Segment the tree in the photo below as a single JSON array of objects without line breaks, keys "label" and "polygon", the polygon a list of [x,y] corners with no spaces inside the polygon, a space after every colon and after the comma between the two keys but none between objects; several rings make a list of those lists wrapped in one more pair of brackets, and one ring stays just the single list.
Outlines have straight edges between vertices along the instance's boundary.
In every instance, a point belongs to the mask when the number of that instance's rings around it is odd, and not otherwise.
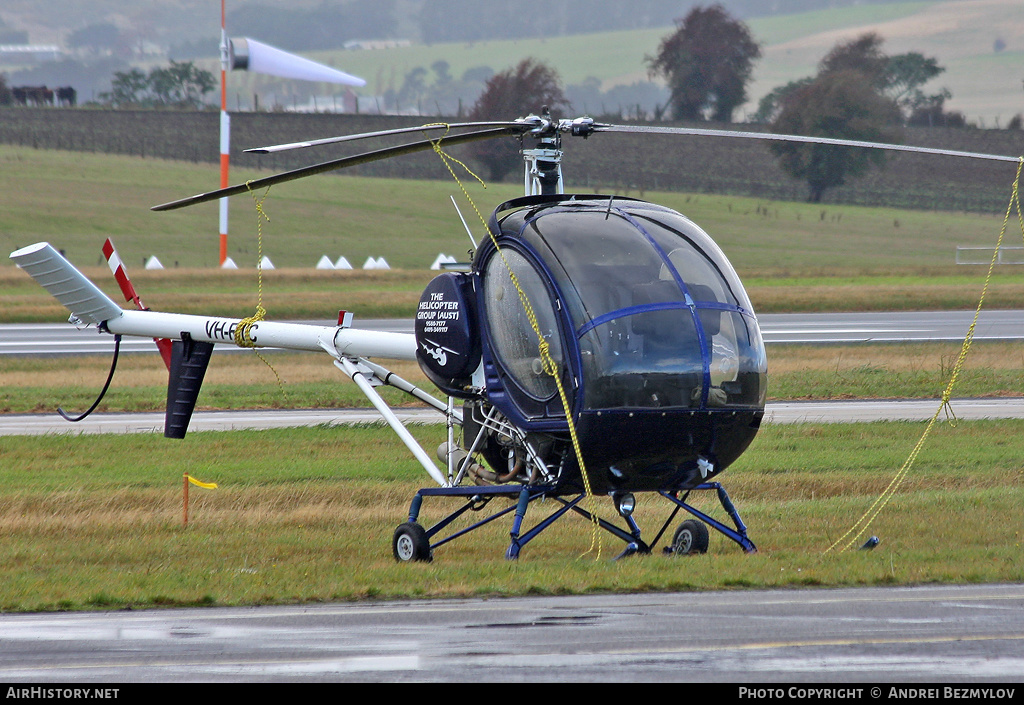
[{"label": "tree", "polygon": [[709,116],[713,121],[730,122],[735,109],[746,100],[746,85],[749,81],[754,61],[761,57],[761,49],[744,23],[731,17],[722,6],[717,4],[707,8],[695,7],[683,20],[677,20],[677,30],[661,42],[657,55],[646,59],[651,77],[660,75],[666,77],[671,93],[672,114],[678,119],[702,120]]},{"label": "tree", "polygon": [[146,74],[136,67],[128,71],[116,71],[111,82],[111,91],[107,93],[101,93],[99,99],[115,106],[141,105],[146,101],[149,91],[149,82]]},{"label": "tree", "polygon": [[202,107],[202,98],[216,87],[216,81],[210,72],[198,68],[191,62],[177,62],[172,60],[169,66],[154,68],[149,75],[149,82],[154,101],[158,105],[172,107],[184,107],[197,108]]},{"label": "tree", "polygon": [[[817,76],[778,88],[762,101],[762,108],[774,108],[771,126],[772,132],[876,142],[896,143],[902,139],[901,126],[908,116],[939,109],[949,93],[945,89],[935,96],[924,96],[919,87],[944,70],[935,61],[914,53],[888,56],[881,50],[882,40],[877,34],[868,33],[833,48],[819,63]],[[810,189],[809,201],[818,202],[826,190],[844,184],[847,178],[861,175],[873,166],[882,166],[888,155],[882,150],[799,143],[775,143],[772,147],[785,170],[795,177],[806,180]]]},{"label": "tree", "polygon": [[426,85],[425,80],[428,72],[422,67],[416,67],[409,72],[405,77],[402,86],[397,93],[395,97],[396,109],[401,110],[406,110],[414,108],[418,111],[421,109],[421,101],[426,89]]},{"label": "tree", "polygon": [[7,106],[13,104],[13,94],[10,88],[8,87],[6,74],[0,73],[0,106]]},{"label": "tree", "polygon": [[793,92],[805,87],[815,80],[811,77],[806,77],[775,88],[760,99],[758,109],[751,118],[751,122],[766,124],[773,122],[778,116],[783,104]]},{"label": "tree", "polygon": [[933,127],[937,126],[962,128],[967,125],[966,117],[960,111],[945,111],[945,100],[950,97],[950,92],[945,90],[939,94],[929,97],[914,107],[907,122],[909,125],[916,126]]},{"label": "tree", "polygon": [[169,67],[156,67],[147,75],[138,68],[115,72],[110,92],[100,94],[100,100],[119,107],[123,106],[198,108],[202,106],[203,96],[212,91],[217,84],[211,72],[196,67],[192,62],[179,62],[171,61]]},{"label": "tree", "polygon": [[935,95],[925,95],[920,87],[946,70],[933,58],[927,58],[915,51],[892,56],[886,55],[882,50],[883,39],[875,33],[868,32],[845,44],[836,45],[819,65],[819,74],[843,70],[856,70],[864,74],[875,88],[896,102],[906,120],[917,108],[926,108],[942,102],[951,95],[945,88]]},{"label": "tree", "polygon": [[840,71],[855,71],[860,73],[864,79],[877,89],[884,89],[887,83],[886,73],[889,59],[881,50],[882,38],[874,32],[868,32],[846,43],[836,45],[819,63],[818,70],[819,76]]},{"label": "tree", "polygon": [[436,77],[436,83],[441,85],[449,83],[453,80],[450,71],[450,65],[447,61],[443,60],[438,60],[431,64],[431,68],[434,72]]},{"label": "tree", "polygon": [[[782,102],[781,111],[771,126],[773,132],[854,140],[894,143],[901,141],[900,112],[895,102],[874,88],[860,71],[848,69],[819,74],[813,81],[789,93]],[[863,174],[870,166],[883,164],[887,154],[881,150],[830,145],[785,142],[772,145],[772,149],[780,158],[782,167],[793,176],[805,180],[810,188],[809,201],[818,203],[827,189],[843,185],[847,178]]]},{"label": "tree", "polygon": [[[553,113],[570,107],[562,89],[557,72],[550,67],[533,59],[526,59],[513,68],[494,75],[487,82],[483,91],[472,108],[468,117],[471,121],[510,120],[532,113],[539,114],[546,105]],[[516,144],[510,140],[494,139],[477,143],[472,153],[489,168],[491,180],[499,181],[516,167]]]},{"label": "tree", "polygon": [[944,103],[952,94],[944,88],[937,94],[925,95],[920,88],[930,80],[945,71],[944,67],[938,66],[936,58],[927,58],[919,53],[912,52],[890,57],[886,73],[886,92],[895,99],[905,116],[910,116],[919,109]]}]

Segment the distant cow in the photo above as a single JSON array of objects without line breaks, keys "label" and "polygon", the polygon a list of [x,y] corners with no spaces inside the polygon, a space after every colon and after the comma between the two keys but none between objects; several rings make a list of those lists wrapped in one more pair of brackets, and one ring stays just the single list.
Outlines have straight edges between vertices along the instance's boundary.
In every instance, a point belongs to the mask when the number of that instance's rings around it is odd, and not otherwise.
[{"label": "distant cow", "polygon": [[57,104],[61,106],[73,107],[76,105],[77,93],[75,89],[71,86],[67,86],[56,89]]},{"label": "distant cow", "polygon": [[54,91],[48,88],[45,86],[26,86],[14,87],[11,89],[13,98],[16,104],[36,106],[44,106],[53,105],[54,99]]},{"label": "distant cow", "polygon": [[35,98],[35,104],[38,106],[52,106],[54,103],[54,94],[53,90],[49,89],[45,86],[42,86],[36,89]]}]

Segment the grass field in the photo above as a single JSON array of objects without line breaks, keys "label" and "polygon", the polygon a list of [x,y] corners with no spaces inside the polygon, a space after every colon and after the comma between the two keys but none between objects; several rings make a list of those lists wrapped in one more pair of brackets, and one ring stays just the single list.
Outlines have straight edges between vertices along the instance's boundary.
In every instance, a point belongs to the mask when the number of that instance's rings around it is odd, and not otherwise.
[{"label": "grass field", "polygon": [[[920,423],[766,425],[749,451],[722,477],[760,552],[752,556],[715,534],[709,555],[676,560],[658,554],[612,563],[622,544],[603,533],[595,549],[589,523],[570,517],[529,545],[515,564],[503,560],[509,523],[501,520],[439,550],[432,565],[397,565],[390,556],[390,538],[426,477],[388,430],[371,427],[192,433],[183,441],[169,441],[156,435],[4,437],[0,448],[0,611],[98,609],[203,605],[274,604],[369,599],[960,582],[1022,581],[1019,522],[1012,521],[1024,499],[1024,477],[1017,441],[1024,421],[939,423],[898,492],[863,536],[849,535],[840,546],[859,545],[868,534],[882,537],[873,552],[826,550],[852,527],[895,476],[925,427]],[[945,384],[956,346],[877,346],[829,348],[790,346],[772,349],[772,395],[790,399],[933,395]],[[233,356],[213,365],[201,398],[201,407],[349,406],[366,404],[332,367],[314,356],[276,355],[270,358],[287,382],[282,393],[269,371],[253,358]],[[0,388],[6,396],[41,412],[40,398],[82,409],[102,380],[105,359],[5,361],[0,368]],[[1024,351],[1020,345],[977,344],[957,392],[961,395],[1018,395]],[[160,409],[165,372],[156,356],[129,355],[106,404],[113,409]],[[649,541],[668,517],[670,506],[643,495],[636,515]],[[183,526],[182,479],[182,472],[221,486],[213,492],[192,488],[188,526]],[[421,520],[429,525],[457,506],[449,500],[427,500]],[[440,426],[411,429],[428,449],[444,437]],[[696,497],[697,507],[725,520],[713,497]],[[598,497],[590,507],[611,519],[610,501]],[[551,511],[544,506],[531,509],[530,523]],[[411,365],[398,373],[416,379],[419,372]]]},{"label": "grass field", "polygon": [[[606,535],[592,551],[590,524],[582,519],[564,521],[527,546],[517,563],[504,561],[508,524],[504,519],[438,550],[432,564],[396,565],[391,556],[391,534],[406,513],[422,473],[384,430],[366,428],[192,434],[180,443],[153,436],[5,438],[0,503],[0,608],[5,611],[306,602],[373,598],[478,596],[767,587],[1022,581],[1020,522],[1010,521],[1024,501],[1024,482],[1015,440],[1024,429],[1022,422],[972,422],[938,427],[896,497],[868,530],[882,540],[876,551],[824,552],[863,514],[899,468],[923,427],[914,423],[766,426],[752,450],[722,477],[760,552],[746,556],[736,545],[715,534],[708,555],[683,559],[656,555],[612,563],[622,544]],[[670,513],[668,506],[641,495],[637,516],[650,540]],[[192,488],[188,526],[182,526],[182,472],[219,485],[217,491]],[[433,521],[455,506],[440,499],[425,502],[423,521]],[[723,517],[712,496],[694,499],[700,509]],[[416,427],[417,437],[437,437],[438,428]],[[592,504],[605,517],[612,511],[608,499]],[[533,508],[527,518],[536,522],[549,508]]]}]

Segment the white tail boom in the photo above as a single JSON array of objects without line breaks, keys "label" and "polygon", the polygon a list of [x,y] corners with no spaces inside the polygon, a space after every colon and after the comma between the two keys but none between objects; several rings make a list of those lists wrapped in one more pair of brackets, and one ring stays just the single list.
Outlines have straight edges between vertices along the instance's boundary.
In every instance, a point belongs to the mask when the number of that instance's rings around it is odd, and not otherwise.
[{"label": "white tail boom", "polygon": [[[13,252],[10,258],[41,285],[83,323],[98,326],[112,334],[180,340],[188,336],[191,340],[219,344],[235,344],[235,331],[242,320],[141,310],[124,310],[86,277],[48,243],[38,243]],[[251,347],[268,347],[303,351],[326,352],[335,357],[375,357],[415,361],[415,342],[413,336],[406,334],[351,329],[346,327],[260,321],[251,327]]]}]

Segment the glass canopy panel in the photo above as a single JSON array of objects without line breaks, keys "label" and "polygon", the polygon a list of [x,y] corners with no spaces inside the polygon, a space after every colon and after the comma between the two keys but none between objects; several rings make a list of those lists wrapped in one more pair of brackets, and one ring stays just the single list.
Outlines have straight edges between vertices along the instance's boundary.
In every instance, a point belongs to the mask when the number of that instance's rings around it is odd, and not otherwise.
[{"label": "glass canopy panel", "polygon": [[[557,391],[557,386],[552,376],[546,372],[540,355],[538,335],[533,328],[519,294],[521,290],[533,311],[542,337],[549,345],[549,353],[560,369],[563,360],[562,345],[558,330],[553,302],[540,275],[525,257],[513,250],[506,248],[491,258],[486,270],[484,286],[488,322],[493,350],[502,366],[522,389],[535,398],[542,400],[552,397]],[[509,270],[515,274],[518,290],[510,275]]]},{"label": "glass canopy panel", "polygon": [[[638,219],[652,239],[666,252],[671,263],[691,290],[691,295],[695,301],[712,301],[737,306],[752,312],[752,307],[734,270],[715,242],[697,226],[678,214],[663,215],[658,221],[642,218]],[[661,278],[670,278],[667,266],[661,273]]]},{"label": "glass canopy panel", "polygon": [[585,409],[646,408],[702,408],[763,405],[765,382],[764,350],[748,299],[731,265],[711,238],[685,217],[672,212],[633,213],[632,220],[604,209],[549,212],[527,224],[521,235],[541,255],[564,297],[579,343]]},{"label": "glass canopy panel", "polygon": [[[537,248],[544,255],[549,251],[555,260],[548,263],[556,282],[566,297],[572,319],[577,330],[601,316],[634,306],[636,288],[658,283],[665,261],[640,230],[624,219],[614,214],[606,220],[604,212],[591,211],[575,213],[559,213],[557,217],[540,218],[532,222],[524,234],[529,239],[539,239],[546,247]],[[658,293],[658,300],[684,302],[684,296],[678,286],[669,286]],[[646,302],[654,300],[648,295]]]},{"label": "glass canopy panel", "polygon": [[694,408],[700,405],[704,379],[702,350],[691,310],[685,307],[648,311],[612,319],[589,330],[580,339],[580,351],[584,372],[584,406],[588,409],[681,407]]},{"label": "glass canopy panel", "polygon": [[[710,386],[708,400],[708,407],[753,406],[764,405],[766,361],[763,343],[754,320],[737,312],[709,309],[698,310],[706,334],[709,338],[710,362]],[[712,316],[718,320],[712,323]]]}]

